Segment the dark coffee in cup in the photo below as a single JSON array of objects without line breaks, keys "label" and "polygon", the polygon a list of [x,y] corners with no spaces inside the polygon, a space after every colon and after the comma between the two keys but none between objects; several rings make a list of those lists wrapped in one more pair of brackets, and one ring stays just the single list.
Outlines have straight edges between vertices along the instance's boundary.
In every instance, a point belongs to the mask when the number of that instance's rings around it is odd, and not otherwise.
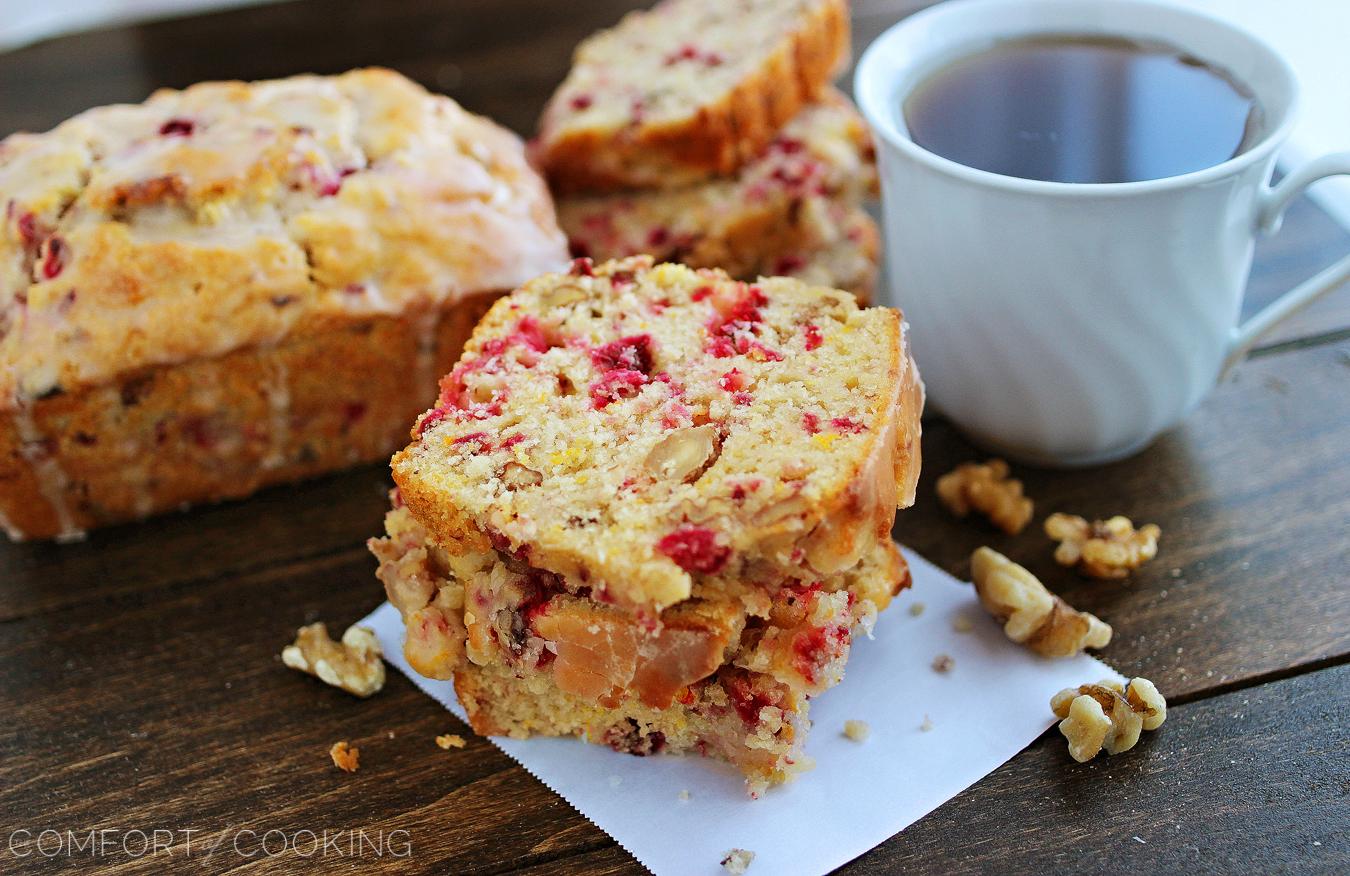
[{"label": "dark coffee in cup", "polygon": [[969,167],[1015,177],[1070,183],[1122,183],[1181,175],[1222,163],[1261,139],[1261,111],[1249,89],[1226,73],[1166,44],[1097,36],[1050,35],[1008,40],[950,62],[927,77],[903,99],[902,117],[914,142],[929,151]]}]

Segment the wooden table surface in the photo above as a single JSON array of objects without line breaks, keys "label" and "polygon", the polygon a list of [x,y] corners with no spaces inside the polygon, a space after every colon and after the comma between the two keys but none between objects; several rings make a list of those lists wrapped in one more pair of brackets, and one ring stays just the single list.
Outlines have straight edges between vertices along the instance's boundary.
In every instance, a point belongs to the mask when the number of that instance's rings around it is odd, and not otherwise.
[{"label": "wooden table surface", "polygon": [[[394,672],[383,694],[362,702],[282,667],[276,656],[298,625],[321,617],[340,630],[382,599],[363,540],[379,530],[389,480],[383,466],[373,466],[237,502],[96,533],[76,546],[0,544],[0,836],[16,830],[178,830],[178,857],[13,855],[0,843],[0,872],[328,872],[340,867],[436,873],[630,873],[641,868],[605,834]],[[1282,327],[1181,426],[1134,459],[1087,472],[1019,470],[1041,513],[1121,514],[1162,526],[1161,554],[1127,583],[1088,583],[1053,565],[1036,526],[1016,538],[947,517],[931,497],[934,478],[977,453],[942,419],[927,420],[919,506],[900,515],[896,536],[959,577],[979,543],[1038,560],[1030,567],[1071,603],[1109,620],[1117,634],[1102,656],[1126,673],[1152,678],[1173,704],[1167,724],[1127,755],[1076,766],[1053,729],[968,791],[843,869],[848,873],[1350,872],[1350,586],[1350,407],[1350,290],[1347,286]],[[153,87],[220,78],[260,78],[373,64],[390,65],[526,133],[579,38],[618,17],[631,2],[562,3],[521,0],[300,0],[198,17],[71,36],[0,56],[0,132],[47,128],[88,105],[142,99]],[[404,830],[413,854],[399,858],[204,857],[202,845],[241,830]],[[1293,206],[1282,232],[1259,249],[1247,312],[1350,249],[1350,236],[1306,200]],[[916,4],[913,0],[858,0],[854,37],[859,48]],[[363,766],[356,776],[335,771],[325,752],[340,737],[360,746]],[[431,739],[448,731],[467,735],[467,749],[442,752]],[[183,857],[182,830],[195,830],[193,859]]]}]

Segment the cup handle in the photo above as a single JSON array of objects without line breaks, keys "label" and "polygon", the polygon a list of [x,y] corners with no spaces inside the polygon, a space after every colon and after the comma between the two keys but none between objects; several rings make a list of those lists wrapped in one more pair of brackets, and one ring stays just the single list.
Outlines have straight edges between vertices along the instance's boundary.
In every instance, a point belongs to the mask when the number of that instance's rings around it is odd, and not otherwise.
[{"label": "cup handle", "polygon": [[[1350,279],[1350,256],[1346,256],[1308,280],[1286,292],[1235,329],[1229,343],[1229,349],[1220,374],[1220,379],[1243,358],[1262,335],[1318,298]],[[1309,162],[1288,175],[1275,186],[1265,188],[1258,199],[1256,222],[1258,230],[1271,235],[1279,230],[1285,210],[1292,200],[1317,181],[1331,176],[1350,173],[1350,151],[1322,156]]]}]

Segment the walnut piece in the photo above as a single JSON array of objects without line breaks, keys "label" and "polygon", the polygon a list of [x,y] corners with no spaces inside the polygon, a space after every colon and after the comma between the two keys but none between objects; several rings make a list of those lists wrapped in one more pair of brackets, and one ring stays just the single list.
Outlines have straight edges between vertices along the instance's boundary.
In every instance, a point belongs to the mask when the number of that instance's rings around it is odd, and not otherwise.
[{"label": "walnut piece", "polygon": [[1091,760],[1104,748],[1110,756],[1130,749],[1137,743],[1142,730],[1154,730],[1164,722],[1166,717],[1166,702],[1153,683],[1147,679],[1135,678],[1126,685],[1110,680],[1062,690],[1051,699],[1051,710],[1062,720],[1058,727],[1067,740],[1071,756],[1080,763]]},{"label": "walnut piece", "polygon": [[721,862],[722,867],[729,873],[738,876],[746,873],[755,856],[752,851],[736,848],[729,851]]},{"label": "walnut piece", "polygon": [[437,745],[444,750],[448,750],[452,748],[461,749],[466,746],[466,742],[463,737],[456,734],[446,734],[442,735],[438,735],[435,739]]},{"label": "walnut piece", "polygon": [[359,768],[359,748],[350,745],[346,740],[334,743],[329,750],[329,754],[335,766],[349,773],[355,773]]},{"label": "walnut piece", "polygon": [[1127,577],[1130,571],[1155,557],[1161,530],[1157,525],[1148,524],[1136,530],[1129,518],[1118,516],[1089,523],[1083,517],[1055,512],[1045,522],[1045,531],[1048,536],[1061,542],[1054,552],[1054,559],[1063,566],[1076,566],[1082,574],[1101,579],[1118,579]]},{"label": "walnut piece", "polygon": [[1073,656],[1085,648],[1101,648],[1108,644],[1112,635],[1111,627],[1091,614],[1075,610],[1059,597],[1051,593],[1029,571],[988,547],[980,547],[971,555],[972,575],[976,591],[983,607],[1004,626],[1005,634],[1013,641],[1024,645],[1042,656],[1053,657]]},{"label": "walnut piece", "polygon": [[710,460],[714,458],[717,451],[717,428],[709,423],[700,426],[680,428],[670,432],[654,445],[644,460],[644,467],[658,479],[674,482],[691,482],[707,468]]},{"label": "walnut piece", "polygon": [[368,697],[381,690],[385,682],[385,672],[380,645],[371,629],[353,625],[343,634],[340,645],[330,638],[325,623],[318,622],[299,629],[294,643],[284,649],[281,656],[285,666],[313,675],[328,684],[360,697]]},{"label": "walnut piece", "polygon": [[955,516],[964,517],[973,509],[984,515],[995,525],[1009,534],[1017,534],[1027,525],[1033,514],[1034,503],[1024,495],[1021,481],[1008,478],[1009,470],[1007,463],[1000,459],[993,459],[984,464],[965,463],[938,479],[936,489],[939,499]]}]

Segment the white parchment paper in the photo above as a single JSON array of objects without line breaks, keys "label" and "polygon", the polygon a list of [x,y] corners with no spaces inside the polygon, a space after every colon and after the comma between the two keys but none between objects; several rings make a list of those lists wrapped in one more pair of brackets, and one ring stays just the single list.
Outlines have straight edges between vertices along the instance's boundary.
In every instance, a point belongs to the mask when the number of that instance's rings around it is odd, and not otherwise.
[{"label": "white parchment paper", "polygon": [[[818,765],[789,785],[768,790],[759,801],[747,798],[740,775],[725,765],[699,757],[661,756],[638,758],[572,739],[491,740],[658,874],[724,874],[719,865],[728,850],[740,847],[756,853],[750,874],[819,876],[875,847],[998,767],[1036,738],[1054,721],[1047,702],[1061,688],[1120,675],[1088,655],[1056,661],[1041,658],[1006,640],[999,626],[982,611],[971,588],[907,550],[914,582],[877,621],[874,640],[855,641],[844,682],[813,700],[807,750]],[[375,629],[388,660],[460,719],[464,717],[450,683],[427,680],[412,672],[402,657],[402,624],[397,610],[386,603],[361,622]],[[862,743],[842,735],[845,720],[865,720],[872,732]],[[948,673],[935,672],[931,662],[942,653],[954,659]],[[961,615],[973,622],[968,633],[953,628]],[[908,611],[915,602],[925,605],[918,617]]]}]

